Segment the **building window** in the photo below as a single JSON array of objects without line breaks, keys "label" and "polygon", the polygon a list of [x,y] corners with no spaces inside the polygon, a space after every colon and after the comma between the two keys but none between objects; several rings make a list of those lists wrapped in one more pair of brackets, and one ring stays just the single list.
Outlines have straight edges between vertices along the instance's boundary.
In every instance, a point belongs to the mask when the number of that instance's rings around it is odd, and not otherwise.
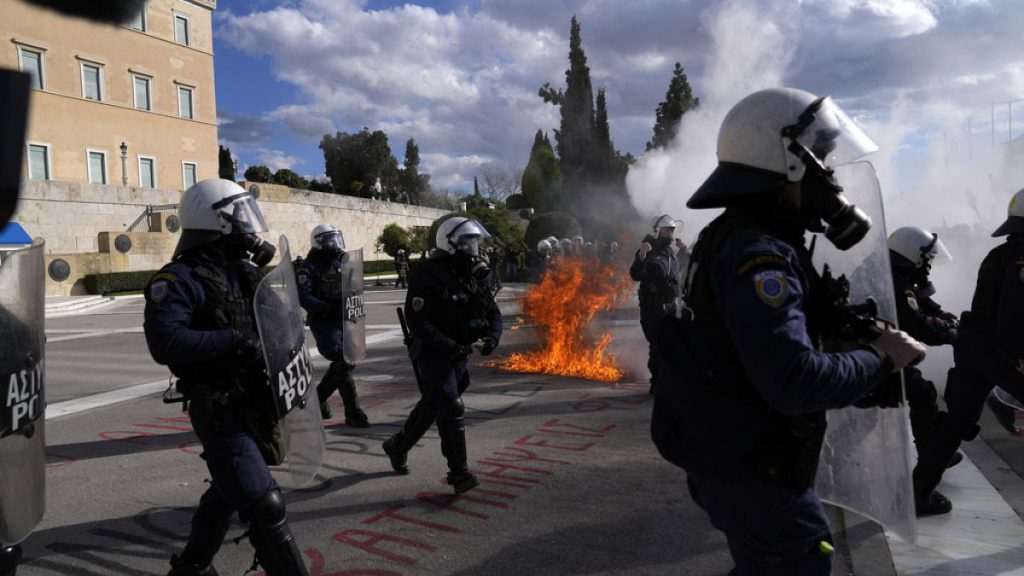
[{"label": "building window", "polygon": [[145,157],[139,156],[139,178],[140,186],[146,188],[156,188],[155,159],[150,157]]},{"label": "building window", "polygon": [[188,17],[181,14],[176,13],[174,14],[175,36],[175,42],[185,46],[190,46],[190,23]]},{"label": "building window", "polygon": [[82,83],[83,97],[87,99],[98,101],[102,101],[102,69],[100,66],[83,62],[81,66],[82,68]]},{"label": "building window", "polygon": [[32,50],[23,47],[19,47],[21,66],[21,71],[30,75],[30,88],[40,90],[44,89],[44,81],[43,52]]},{"label": "building window", "polygon": [[140,76],[134,76],[134,100],[135,108],[142,110],[151,110],[152,108],[150,89],[151,82],[149,78]]},{"label": "building window", "polygon": [[98,151],[88,150],[88,182],[98,184],[107,184],[106,157],[106,152]]},{"label": "building window", "polygon": [[51,176],[49,152],[49,146],[44,144],[36,144],[28,143],[28,171],[30,179],[45,180],[49,180]]},{"label": "building window", "polygon": [[196,163],[190,162],[182,162],[183,170],[183,181],[184,189],[187,189],[197,183],[197,167]]},{"label": "building window", "polygon": [[146,6],[144,5],[128,24],[129,28],[143,32],[147,31],[146,30]]},{"label": "building window", "polygon": [[178,86],[179,102],[179,114],[180,118],[193,119],[193,89],[188,87]]}]

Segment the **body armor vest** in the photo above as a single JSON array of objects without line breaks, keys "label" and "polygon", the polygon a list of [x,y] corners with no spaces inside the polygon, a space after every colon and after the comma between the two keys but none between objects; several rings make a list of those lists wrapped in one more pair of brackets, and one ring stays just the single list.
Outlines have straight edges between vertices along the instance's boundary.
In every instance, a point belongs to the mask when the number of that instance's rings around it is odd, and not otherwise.
[{"label": "body armor vest", "polygon": [[339,257],[321,258],[316,264],[317,273],[313,281],[313,295],[322,300],[329,303],[338,303],[343,301],[344,273]]},{"label": "body armor vest", "polygon": [[447,266],[439,262],[433,262],[437,265],[428,265],[423,268],[434,278],[441,291],[440,297],[444,305],[431,319],[440,331],[460,344],[469,344],[488,335],[491,331],[488,318],[491,302],[491,298],[487,281],[472,277],[466,278],[457,277]]},{"label": "body armor vest", "polygon": [[[745,407],[733,414],[753,413],[760,415],[762,426],[751,428],[759,437],[754,440],[755,448],[746,463],[749,472],[760,480],[775,482],[797,489],[813,487],[826,427],[825,412],[793,415],[786,415],[772,408],[760,395],[747,375],[723,317],[717,309],[711,283],[712,262],[729,236],[738,229],[755,229],[781,239],[793,236],[792,232],[773,230],[749,215],[725,213],[713,222],[702,232],[695,248],[692,269],[698,270],[695,282],[687,294],[687,301],[700,325],[711,334],[701,335],[710,338],[710,354],[703,358],[701,354],[691,354],[696,365],[697,381],[683,386],[701,386],[700,395],[717,400],[718,407],[728,407],[734,404]],[[807,284],[803,305],[807,321],[807,330],[812,342],[818,343],[820,314],[816,302],[816,287],[820,278],[814,268],[810,252],[803,247],[801,235],[789,243],[797,252]],[[743,428],[750,422],[737,422],[737,429]],[[730,418],[728,411],[719,417]]]},{"label": "body armor vest", "polygon": [[639,288],[639,297],[642,304],[653,302],[659,304],[673,300],[676,296],[677,277],[678,269],[669,244],[662,247],[656,247],[649,252],[644,261],[643,273]]}]

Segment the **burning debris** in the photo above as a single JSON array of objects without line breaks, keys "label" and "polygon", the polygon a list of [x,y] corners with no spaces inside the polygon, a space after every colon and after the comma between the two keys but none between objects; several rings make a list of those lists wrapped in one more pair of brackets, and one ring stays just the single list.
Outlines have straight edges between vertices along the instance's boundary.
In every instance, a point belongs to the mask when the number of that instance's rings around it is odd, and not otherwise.
[{"label": "burning debris", "polygon": [[589,324],[598,311],[611,309],[632,291],[633,283],[627,274],[613,265],[603,264],[595,258],[573,256],[559,259],[548,270],[541,283],[533,287],[521,300],[523,312],[540,332],[541,347],[535,351],[514,354],[495,366],[511,371],[552,374],[610,382],[618,380],[624,372],[615,365],[613,356],[604,353],[613,336],[607,331],[595,342],[589,336]]}]

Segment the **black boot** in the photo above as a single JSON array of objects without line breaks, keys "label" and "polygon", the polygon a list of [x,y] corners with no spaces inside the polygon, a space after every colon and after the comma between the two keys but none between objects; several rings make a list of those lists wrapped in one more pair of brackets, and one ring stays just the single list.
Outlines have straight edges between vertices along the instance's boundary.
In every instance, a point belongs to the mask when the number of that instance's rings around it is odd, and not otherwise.
[{"label": "black boot", "polygon": [[352,427],[361,428],[368,428],[370,424],[367,416],[359,406],[358,401],[358,396],[353,378],[351,372],[354,366],[346,364],[342,359],[335,364],[339,364],[337,387],[342,399],[345,411],[346,423]]},{"label": "black boot", "polygon": [[949,513],[952,509],[951,501],[935,489],[942,474],[927,474],[919,470],[915,470],[913,485],[916,515],[919,517]]},{"label": "black boot", "polygon": [[329,398],[337,388],[337,380],[335,374],[335,363],[332,363],[318,385],[316,389],[319,402],[322,419],[326,420],[332,418],[332,412],[328,402]]},{"label": "black boot", "polygon": [[322,420],[327,420],[332,418],[332,411],[327,401],[322,401],[319,403],[321,414]]},{"label": "black boot", "polygon": [[0,576],[15,576],[22,554],[22,550],[20,544],[12,546],[0,548]]},{"label": "black boot", "polygon": [[447,460],[450,471],[447,476],[448,484],[452,486],[456,494],[461,494],[477,487],[480,483],[474,474],[468,471],[467,456],[467,451],[463,418],[448,418],[442,417],[438,423],[439,432],[441,436],[441,444],[442,452]]},{"label": "black boot", "polygon": [[398,434],[392,436],[383,442],[383,449],[385,453],[389,458],[392,469],[399,475],[405,475],[409,474],[410,470],[407,464],[407,451],[402,451],[397,448],[398,440]]},{"label": "black boot", "polygon": [[249,538],[255,550],[258,561],[268,576],[308,576],[308,573],[287,522],[284,501],[279,491],[275,489],[267,494],[257,506],[250,521]]},{"label": "black boot", "polygon": [[220,547],[232,521],[233,509],[212,485],[203,495],[194,516],[187,544],[180,556],[172,555],[170,576],[217,576],[217,571],[212,565],[213,559]]}]

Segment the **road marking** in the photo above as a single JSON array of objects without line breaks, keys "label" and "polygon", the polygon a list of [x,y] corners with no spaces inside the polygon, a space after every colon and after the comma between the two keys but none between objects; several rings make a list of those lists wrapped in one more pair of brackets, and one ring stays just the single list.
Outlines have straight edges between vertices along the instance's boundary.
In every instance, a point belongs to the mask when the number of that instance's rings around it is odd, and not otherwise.
[{"label": "road marking", "polygon": [[56,330],[48,330],[49,333],[68,333],[71,335],[54,337],[47,337],[46,342],[49,344],[72,340],[106,336],[114,334],[143,333],[143,327],[134,327],[132,328],[97,330],[92,330],[88,331],[64,329]]}]

